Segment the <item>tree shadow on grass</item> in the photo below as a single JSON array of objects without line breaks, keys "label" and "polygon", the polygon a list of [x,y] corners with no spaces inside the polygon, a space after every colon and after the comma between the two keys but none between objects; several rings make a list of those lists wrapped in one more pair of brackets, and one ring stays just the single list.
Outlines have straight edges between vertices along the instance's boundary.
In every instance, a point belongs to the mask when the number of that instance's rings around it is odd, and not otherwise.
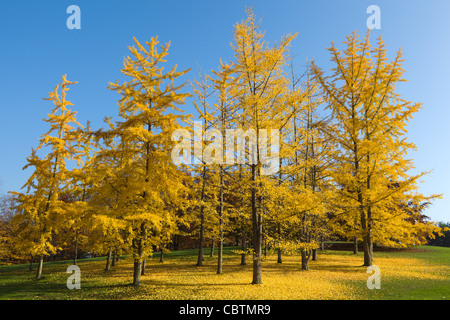
[{"label": "tree shadow on grass", "polygon": [[68,290],[65,283],[55,283],[51,282],[47,277],[43,277],[39,280],[33,279],[20,281],[18,282],[3,282],[0,286],[0,299],[12,299],[16,300],[39,299],[45,299],[52,295],[56,293],[62,293],[66,290]]}]

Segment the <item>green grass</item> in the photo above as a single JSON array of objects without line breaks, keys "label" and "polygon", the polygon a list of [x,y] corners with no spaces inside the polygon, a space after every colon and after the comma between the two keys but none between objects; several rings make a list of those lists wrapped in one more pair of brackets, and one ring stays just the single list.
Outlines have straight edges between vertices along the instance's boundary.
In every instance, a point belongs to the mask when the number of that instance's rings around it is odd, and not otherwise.
[{"label": "green grass", "polygon": [[391,253],[381,252],[376,256],[383,257],[387,257],[395,255],[397,257],[422,260],[426,265],[434,265],[447,266],[447,276],[445,280],[431,279],[424,278],[419,280],[415,279],[410,279],[400,278],[382,282],[382,290],[371,292],[371,298],[376,299],[415,300],[442,300],[440,299],[450,300],[450,248],[427,246],[421,246],[414,250],[402,251]]},{"label": "green grass", "polygon": [[[271,255],[263,263],[263,287],[260,294],[249,283],[251,279],[251,260],[248,256],[247,266],[239,266],[239,257],[231,252],[237,247],[224,247],[224,275],[215,275],[215,269],[217,254],[217,247],[213,258],[209,257],[209,247],[204,252],[205,259],[203,267],[194,267],[197,260],[197,249],[168,252],[164,254],[165,263],[159,263],[159,252],[148,259],[148,275],[143,276],[143,287],[136,289],[130,285],[132,278],[132,257],[125,257],[109,272],[105,271],[105,257],[77,260],[82,272],[82,290],[67,290],[66,281],[69,276],[66,272],[67,267],[72,265],[72,261],[45,262],[42,280],[35,280],[36,263],[32,272],[28,271],[28,264],[4,266],[0,266],[0,300],[57,299],[158,299],[162,298],[199,299],[216,297],[215,293],[224,294],[231,290],[237,292],[253,290],[259,295],[268,290],[283,290],[283,285],[273,285],[278,277],[287,284],[291,281],[303,280],[307,285],[317,280],[323,284],[333,284],[339,291],[339,286],[351,290],[353,299],[396,299],[403,300],[416,299],[420,300],[435,299],[450,300],[450,248],[423,246],[414,249],[395,252],[375,252],[374,265],[380,265],[382,277],[381,290],[368,290],[365,281],[368,277],[362,264],[362,252],[356,256],[347,251],[329,251],[319,252],[319,261],[310,261],[310,272],[299,271],[300,256],[285,257],[283,265],[276,264],[276,255]],[[333,300],[333,295],[318,297]],[[301,295],[295,298],[303,299]]]}]

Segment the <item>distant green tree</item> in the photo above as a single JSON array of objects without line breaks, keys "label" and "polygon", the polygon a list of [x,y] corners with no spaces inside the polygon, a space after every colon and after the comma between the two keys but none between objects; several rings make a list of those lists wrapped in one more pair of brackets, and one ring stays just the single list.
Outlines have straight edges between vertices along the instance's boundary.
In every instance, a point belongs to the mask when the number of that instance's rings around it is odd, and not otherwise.
[{"label": "distant green tree", "polygon": [[442,221],[437,223],[438,226],[444,230],[447,230],[442,232],[442,235],[436,234],[434,234],[434,239],[429,239],[429,240],[428,244],[434,246],[450,247],[450,222],[446,223]]}]

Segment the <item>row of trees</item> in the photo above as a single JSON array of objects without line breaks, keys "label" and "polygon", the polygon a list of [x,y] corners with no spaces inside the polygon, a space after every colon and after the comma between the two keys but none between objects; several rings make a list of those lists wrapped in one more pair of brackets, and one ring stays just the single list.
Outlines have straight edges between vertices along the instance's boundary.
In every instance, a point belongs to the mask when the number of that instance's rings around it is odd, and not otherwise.
[{"label": "row of trees", "polygon": [[[170,44],[159,45],[157,36],[143,45],[136,40],[122,70],[128,81],[111,83],[109,88],[120,95],[118,121],[105,117],[106,128],[96,130],[78,123],[66,95],[72,83],[65,78],[48,96],[55,107],[45,120],[50,126],[28,158],[26,168],[34,169],[23,193],[12,192],[15,212],[3,225],[3,241],[11,251],[19,255],[38,258],[37,278],[41,277],[44,257],[55,254],[68,245],[81,246],[110,257],[116,251],[132,254],[134,261],[133,285],[139,286],[146,256],[157,248],[162,251],[184,230],[195,230],[189,234],[199,239],[198,265],[202,265],[206,239],[217,239],[219,246],[217,272],[222,274],[222,251],[224,240],[229,233],[240,234],[242,265],[249,254],[253,259],[253,284],[262,283],[261,264],[263,247],[267,246],[278,251],[278,262],[282,263],[282,253],[302,252],[302,269],[308,270],[308,262],[323,239],[335,235],[363,243],[365,267],[373,264],[373,242],[383,245],[404,247],[422,243],[439,228],[424,217],[422,211],[438,195],[424,196],[418,192],[417,182],[426,173],[412,174],[413,165],[407,153],[416,147],[406,140],[406,123],[421,106],[405,100],[396,93],[396,86],[403,81],[402,56],[400,50],[392,62],[387,59],[385,46],[380,37],[375,47],[371,47],[369,33],[363,40],[355,33],[347,37],[342,52],[333,45],[329,49],[334,68],[328,74],[313,61],[298,75],[289,54],[289,47],[296,35],[284,36],[278,44],[268,45],[252,11],[248,10],[247,19],[235,25],[233,42],[234,60],[220,63],[219,69],[198,77],[191,85],[191,93],[180,80],[188,71],[164,70]],[[189,129],[194,135],[194,164],[175,164],[172,158],[178,141],[173,134],[178,129]],[[245,147],[232,150],[233,156],[247,158],[247,163],[229,164],[222,151],[226,129],[242,129],[234,138]],[[199,137],[192,117],[180,108],[190,98],[207,130]],[[268,146],[261,143],[260,129],[277,130],[280,136],[272,135]],[[264,174],[269,164],[263,160],[269,155],[278,160],[276,173]],[[256,130],[255,144],[251,144],[250,129]],[[206,163],[205,156],[214,161]]]}]

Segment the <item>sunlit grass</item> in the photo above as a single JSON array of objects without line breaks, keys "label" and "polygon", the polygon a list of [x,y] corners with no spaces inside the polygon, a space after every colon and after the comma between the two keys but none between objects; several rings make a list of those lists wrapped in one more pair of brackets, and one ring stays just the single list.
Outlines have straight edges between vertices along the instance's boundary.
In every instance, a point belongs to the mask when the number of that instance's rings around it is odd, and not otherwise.
[{"label": "sunlit grass", "polygon": [[132,278],[132,260],[128,258],[123,259],[110,271],[104,271],[105,260],[88,260],[80,261],[82,284],[82,290],[67,290],[66,281],[69,275],[65,272],[71,261],[45,264],[43,280],[33,280],[34,272],[27,271],[27,265],[0,267],[0,299],[151,299],[155,300],[174,299],[210,300],[223,299],[235,300],[240,299],[371,299],[450,299],[450,248],[436,248],[427,247],[428,251],[389,252],[375,253],[374,264],[381,268],[381,290],[369,290],[366,285],[367,277],[366,268],[362,266],[362,253],[356,256],[348,252],[330,251],[320,252],[318,261],[310,261],[310,271],[301,271],[300,256],[283,256],[283,264],[276,263],[276,256],[269,254],[262,264],[263,285],[252,285],[252,267],[250,256],[245,267],[240,265],[240,257],[232,254],[228,249],[224,258],[223,275],[216,274],[216,257],[212,258],[205,256],[204,266],[196,267],[196,250],[176,252],[166,255],[165,263],[160,263],[158,257],[148,259],[146,273],[142,278],[141,288],[135,288],[130,285]]}]

